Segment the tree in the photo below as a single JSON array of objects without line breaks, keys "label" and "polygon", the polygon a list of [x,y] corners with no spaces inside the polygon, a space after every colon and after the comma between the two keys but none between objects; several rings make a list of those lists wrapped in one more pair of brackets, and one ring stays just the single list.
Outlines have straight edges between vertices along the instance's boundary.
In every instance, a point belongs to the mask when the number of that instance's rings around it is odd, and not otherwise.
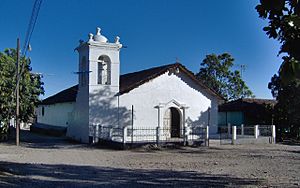
[{"label": "tree", "polygon": [[[268,86],[272,93],[273,97],[277,99],[277,103],[274,108],[274,122],[279,129],[279,134],[282,135],[288,130],[290,131],[288,137],[293,138],[300,139],[300,87],[295,81],[291,82],[287,85],[282,83],[282,81],[279,75],[275,74],[272,78]],[[284,136],[279,136],[282,137]]]},{"label": "tree", "polygon": [[[15,117],[15,110],[16,102],[15,104],[16,68],[16,49],[7,49],[3,52],[0,52],[0,120],[1,124],[7,127],[10,119]],[[32,74],[30,64],[30,59],[25,57],[20,57],[20,66],[24,68],[21,74],[20,85],[20,115],[19,117],[22,122],[29,122],[30,118],[34,117],[34,110],[39,101],[39,95],[44,94],[43,82],[41,80],[41,75]]]},{"label": "tree", "polygon": [[253,94],[243,80],[242,80],[240,72],[237,70],[231,71],[234,64],[234,59],[229,53],[224,53],[220,55],[211,54],[206,56],[200,65],[200,71],[196,74],[197,78],[206,84],[210,88],[218,93],[222,96],[227,100],[231,100],[248,97],[253,97]]},{"label": "tree", "polygon": [[283,61],[277,74],[273,76],[268,86],[272,93],[273,97],[277,99],[277,103],[275,107],[275,123],[281,128],[288,128],[291,132],[291,136],[299,139],[300,129],[300,88],[300,0],[261,0],[259,5],[256,6],[256,9],[262,19],[269,19],[268,26],[264,27],[263,29],[269,37],[277,40],[282,44],[278,55],[283,54]]},{"label": "tree", "polygon": [[279,54],[287,54],[282,57],[283,61],[279,71],[279,75],[281,79],[283,84],[287,85],[290,81],[299,84],[300,74],[300,0],[261,0],[259,5],[256,6],[256,9],[259,14],[260,18],[269,20],[268,26],[264,27],[263,29],[269,37],[278,40],[282,44],[280,49]]}]

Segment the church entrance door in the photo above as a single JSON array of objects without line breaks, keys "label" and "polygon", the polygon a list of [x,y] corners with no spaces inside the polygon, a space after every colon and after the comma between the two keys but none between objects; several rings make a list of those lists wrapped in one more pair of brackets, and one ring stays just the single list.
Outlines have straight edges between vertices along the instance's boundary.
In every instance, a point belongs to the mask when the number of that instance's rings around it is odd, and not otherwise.
[{"label": "church entrance door", "polygon": [[172,107],[167,109],[164,115],[164,128],[163,128],[165,133],[168,132],[171,138],[179,138],[180,136],[180,113],[177,108]]}]

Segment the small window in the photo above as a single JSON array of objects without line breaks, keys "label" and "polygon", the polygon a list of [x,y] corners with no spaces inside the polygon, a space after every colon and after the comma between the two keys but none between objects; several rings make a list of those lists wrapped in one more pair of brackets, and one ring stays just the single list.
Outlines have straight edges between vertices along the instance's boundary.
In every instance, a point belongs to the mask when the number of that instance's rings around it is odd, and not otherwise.
[{"label": "small window", "polygon": [[42,116],[44,116],[45,110],[43,105],[42,110]]},{"label": "small window", "polygon": [[80,77],[81,85],[86,85],[87,81],[87,70],[86,72],[87,68],[85,55],[82,59],[81,64]]}]

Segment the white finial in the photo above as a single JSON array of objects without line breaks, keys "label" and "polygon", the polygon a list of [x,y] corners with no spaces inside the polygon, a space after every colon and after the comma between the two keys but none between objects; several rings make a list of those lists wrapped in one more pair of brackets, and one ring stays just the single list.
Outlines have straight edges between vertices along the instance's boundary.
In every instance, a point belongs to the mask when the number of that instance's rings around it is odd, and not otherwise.
[{"label": "white finial", "polygon": [[102,28],[98,27],[96,29],[96,35],[102,35],[100,33],[101,29]]},{"label": "white finial", "polygon": [[107,41],[107,38],[100,33],[101,30],[98,26],[96,29],[96,35],[93,36],[93,41],[103,43],[107,43],[108,39]]},{"label": "white finial", "polygon": [[92,41],[93,41],[93,34],[91,33],[89,33],[88,37],[89,35],[89,42]]},{"label": "white finial", "polygon": [[120,44],[119,39],[120,41],[120,37],[118,36],[115,37],[115,42],[116,44]]}]

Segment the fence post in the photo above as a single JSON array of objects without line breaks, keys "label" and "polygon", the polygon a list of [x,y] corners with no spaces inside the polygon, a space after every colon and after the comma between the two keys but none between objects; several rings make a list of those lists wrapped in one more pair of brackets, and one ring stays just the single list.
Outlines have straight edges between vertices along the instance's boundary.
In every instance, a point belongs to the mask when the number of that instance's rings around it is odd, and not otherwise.
[{"label": "fence post", "polygon": [[209,147],[209,126],[207,126],[206,129],[205,142],[205,146]]},{"label": "fence post", "polygon": [[94,143],[98,143],[99,141],[99,126],[97,123],[95,126],[94,132],[95,138]]},{"label": "fence post", "polygon": [[258,125],[255,125],[254,128],[254,135],[255,139],[257,139],[259,134],[259,132]]},{"label": "fence post", "polygon": [[123,147],[125,148],[127,136],[127,128],[125,125],[123,128]]},{"label": "fence post", "polygon": [[228,123],[227,127],[228,131],[227,132],[229,136],[231,132],[231,123]]},{"label": "fence post", "polygon": [[244,136],[244,124],[241,124],[241,135]]},{"label": "fence post", "polygon": [[96,143],[95,142],[96,132],[95,134],[96,130],[96,125],[93,124],[92,126],[91,124],[93,132],[92,137],[92,144]]},{"label": "fence post", "polygon": [[112,135],[113,137],[113,130],[111,126],[106,126],[105,129],[108,129],[108,140],[113,140]]},{"label": "fence post", "polygon": [[236,143],[236,137],[237,139],[236,132],[237,134],[236,130],[236,126],[232,126],[232,145],[235,145]]},{"label": "fence post", "polygon": [[[131,126],[131,148],[133,146],[134,138],[134,132],[133,123]],[[136,140],[137,141],[138,141],[137,137]]]},{"label": "fence post", "polygon": [[275,125],[271,125],[272,137],[272,143],[274,143],[275,145],[276,141],[276,129]]},{"label": "fence post", "polygon": [[156,130],[156,139],[157,147],[159,145],[160,137],[160,127],[157,127]]},{"label": "fence post", "polygon": [[102,137],[103,129],[103,128],[101,124],[96,125],[98,126],[99,132],[99,138],[102,139],[100,138],[104,139]]},{"label": "fence post", "polygon": [[190,144],[188,142],[189,140],[190,128],[191,127],[185,126],[185,133],[184,138],[185,136],[186,145]]},{"label": "fence post", "polygon": [[187,142],[186,135],[187,131],[185,126],[184,125],[183,132],[183,140],[184,138],[183,143],[185,147],[186,145],[186,140]]}]

